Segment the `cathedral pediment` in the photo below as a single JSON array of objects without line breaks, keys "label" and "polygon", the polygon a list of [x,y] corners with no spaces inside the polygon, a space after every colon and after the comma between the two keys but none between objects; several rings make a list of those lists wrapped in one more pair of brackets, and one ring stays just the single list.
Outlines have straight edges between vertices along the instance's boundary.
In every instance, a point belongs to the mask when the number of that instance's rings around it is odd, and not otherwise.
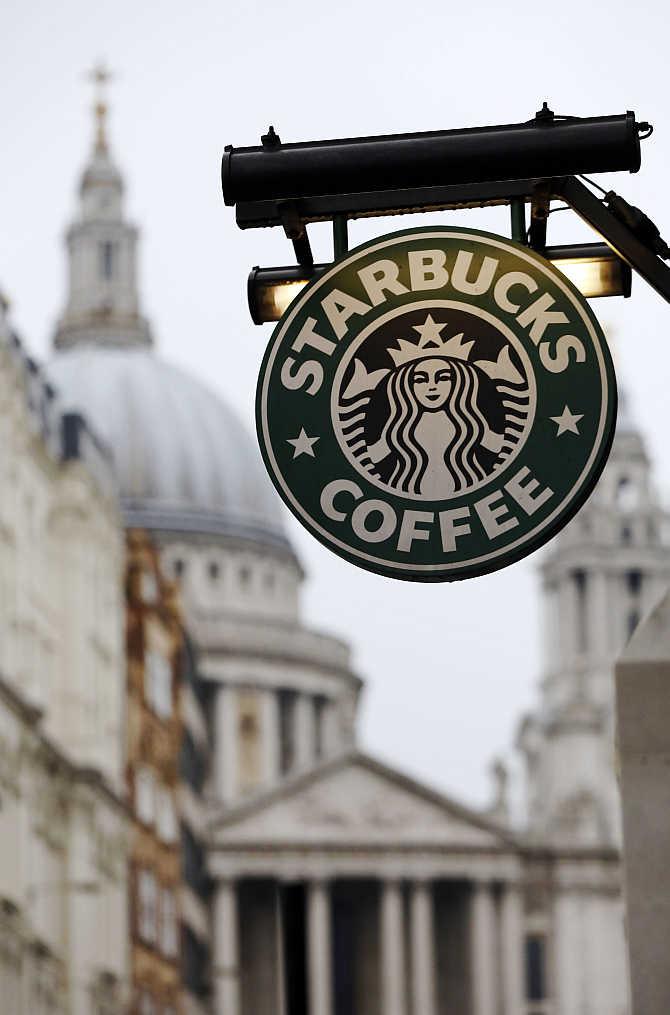
[{"label": "cathedral pediment", "polygon": [[273,845],[384,845],[456,849],[499,849],[510,845],[512,837],[484,818],[400,773],[363,754],[352,752],[291,779],[275,789],[218,817],[211,826],[210,840],[214,846],[232,847],[245,842]]}]

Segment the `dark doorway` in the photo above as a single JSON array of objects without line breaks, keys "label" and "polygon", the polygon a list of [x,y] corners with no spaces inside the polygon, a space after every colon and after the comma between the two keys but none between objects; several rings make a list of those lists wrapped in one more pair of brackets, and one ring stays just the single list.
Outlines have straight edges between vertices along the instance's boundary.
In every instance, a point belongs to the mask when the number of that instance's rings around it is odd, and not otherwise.
[{"label": "dark doorway", "polygon": [[371,1015],[382,1015],[378,1010],[379,986],[378,938],[379,896],[378,886],[374,881],[337,881],[332,888],[334,1000],[334,1015],[360,1015],[364,1012]]},{"label": "dark doorway", "polygon": [[306,948],[305,889],[301,883],[282,886],[280,900],[284,933],[284,976],[286,995],[286,1015],[308,1015],[306,968]]}]

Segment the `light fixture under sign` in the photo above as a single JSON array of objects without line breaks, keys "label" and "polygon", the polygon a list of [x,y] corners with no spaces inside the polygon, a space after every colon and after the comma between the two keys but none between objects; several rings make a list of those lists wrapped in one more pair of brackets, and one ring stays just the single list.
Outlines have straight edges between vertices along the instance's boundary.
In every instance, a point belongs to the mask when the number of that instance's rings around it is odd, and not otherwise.
[{"label": "light fixture under sign", "polygon": [[[577,288],[586,298],[596,298],[609,296],[630,296],[632,275],[630,266],[620,259],[607,244],[592,244],[556,246],[547,248],[545,255]],[[330,266],[325,263],[308,267],[299,265],[267,268],[253,267],[248,279],[248,300],[251,317],[255,324],[278,321],[307,283],[325,272]]]},{"label": "light fixture under sign", "polygon": [[330,265],[322,264],[309,267],[299,265],[267,268],[253,267],[248,278],[248,305],[253,322],[257,324],[278,321],[283,315],[291,303],[308,282],[324,272]]},{"label": "light fixture under sign", "polygon": [[596,298],[612,296],[620,296],[629,297],[631,292],[632,274],[630,266],[625,262],[605,243],[570,245],[548,247],[544,255],[567,277],[586,298]]}]

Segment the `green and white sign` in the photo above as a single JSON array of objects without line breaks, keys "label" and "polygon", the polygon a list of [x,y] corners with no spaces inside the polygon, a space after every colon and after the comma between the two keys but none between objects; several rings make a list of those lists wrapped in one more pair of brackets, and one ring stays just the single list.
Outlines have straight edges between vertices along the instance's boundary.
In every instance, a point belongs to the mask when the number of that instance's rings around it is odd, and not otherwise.
[{"label": "green and white sign", "polygon": [[534,551],[565,525],[589,495],[607,459],[616,419],[616,382],[605,337],[582,296],[551,263],[514,241],[479,231],[447,227],[414,229],[382,237],[352,250],[300,293],[276,328],[263,360],[257,392],[257,427],[262,454],[274,484],[289,508],[317,539],[350,562],[383,575],[414,580],[455,580],[494,571]]}]

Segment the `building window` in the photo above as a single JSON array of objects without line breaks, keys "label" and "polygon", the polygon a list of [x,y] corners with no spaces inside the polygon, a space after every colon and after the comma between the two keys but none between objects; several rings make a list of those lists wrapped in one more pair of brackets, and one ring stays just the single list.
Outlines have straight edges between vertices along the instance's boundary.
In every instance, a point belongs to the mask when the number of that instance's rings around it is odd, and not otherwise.
[{"label": "building window", "polygon": [[186,923],[183,928],[182,946],[183,952],[182,964],[183,968],[182,974],[183,982],[191,993],[202,995],[206,991],[208,976],[208,949]]},{"label": "building window", "polygon": [[119,984],[115,976],[106,972],[97,976],[92,989],[92,1015],[117,1015],[120,1009]]},{"label": "building window", "polygon": [[145,654],[145,694],[147,702],[160,718],[169,718],[172,714],[172,669],[170,661],[160,653],[149,649]]},{"label": "building window", "polygon": [[217,561],[211,561],[208,565],[208,573],[210,580],[214,582],[218,580],[221,572],[220,565]]},{"label": "building window", "polygon": [[626,584],[629,592],[633,595],[637,595],[640,593],[642,582],[642,573],[638,570],[631,570],[626,573]]},{"label": "building window", "polygon": [[139,820],[148,825],[153,825],[156,814],[156,789],[154,772],[149,768],[143,766],[137,770],[135,778],[135,803],[136,813]]},{"label": "building window", "polygon": [[177,818],[173,795],[172,791],[166,787],[162,787],[158,790],[157,797],[157,810],[156,823],[158,835],[162,842],[169,844],[177,841],[178,835]]},{"label": "building window", "polygon": [[189,827],[183,824],[181,828],[181,853],[183,880],[196,894],[202,896],[206,889],[207,881],[203,848],[193,834]]},{"label": "building window", "polygon": [[617,485],[616,498],[617,505],[620,510],[627,512],[631,512],[637,508],[640,500],[638,487],[633,483],[629,477],[621,477]]},{"label": "building window", "polygon": [[207,773],[207,766],[204,754],[198,748],[189,730],[187,728],[182,735],[179,766],[180,773],[186,783],[197,793],[201,792]]},{"label": "building window", "polygon": [[632,531],[630,525],[624,525],[621,529],[621,541],[622,545],[630,545],[632,542]]},{"label": "building window", "polygon": [[163,888],[161,892],[160,948],[164,955],[171,958],[178,954],[178,929],[175,894],[172,890]]},{"label": "building window", "polygon": [[325,751],[324,734],[324,723],[327,701],[324,697],[318,696],[314,699],[314,716],[315,738],[315,755],[317,760],[321,759],[324,755]]},{"label": "building window", "polygon": [[573,572],[573,577],[575,585],[577,602],[577,614],[576,618],[577,636],[577,651],[583,653],[587,651],[588,647],[587,583],[587,574],[582,570],[577,570]]},{"label": "building window", "polygon": [[526,999],[533,1002],[542,1001],[547,998],[546,963],[546,940],[544,935],[533,934],[526,937],[525,959],[526,987]]},{"label": "building window", "polygon": [[174,576],[178,578],[182,577],[185,571],[185,562],[180,558],[176,558],[173,562],[172,567]]},{"label": "building window", "polygon": [[239,571],[239,580],[240,584],[243,589],[247,589],[249,587],[251,578],[251,569],[247,566],[242,566]]},{"label": "building window", "polygon": [[280,770],[282,775],[290,772],[294,765],[295,749],[295,707],[296,695],[294,691],[282,690],[279,694],[280,755]]},{"label": "building window", "polygon": [[157,937],[157,883],[153,871],[140,870],[138,874],[138,890],[137,894],[138,914],[138,932],[142,940],[150,944],[155,944]]},{"label": "building window", "polygon": [[100,244],[100,273],[102,278],[108,280],[112,278],[114,273],[115,257],[115,245],[111,242],[105,241]]},{"label": "building window", "polygon": [[237,757],[238,785],[240,792],[246,793],[256,788],[262,779],[261,724],[259,710],[259,696],[254,690],[240,690],[237,697],[238,718]]}]

